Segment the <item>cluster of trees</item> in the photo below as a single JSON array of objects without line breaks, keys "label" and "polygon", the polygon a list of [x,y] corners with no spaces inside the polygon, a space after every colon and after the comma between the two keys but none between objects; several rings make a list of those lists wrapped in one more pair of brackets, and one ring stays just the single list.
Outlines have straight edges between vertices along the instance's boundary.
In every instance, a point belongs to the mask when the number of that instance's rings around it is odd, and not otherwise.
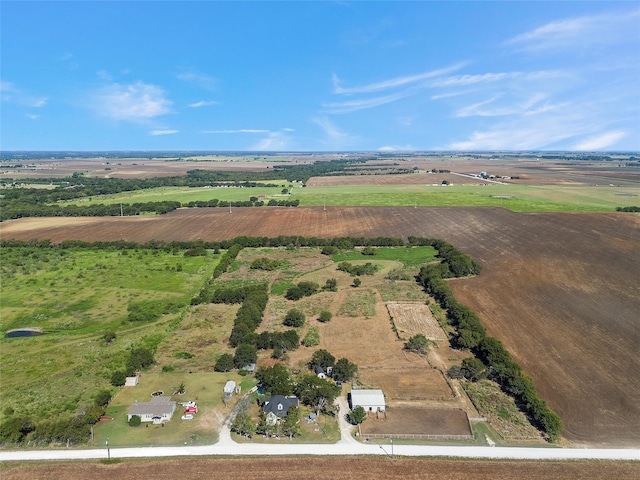
[{"label": "cluster of trees", "polygon": [[444,279],[453,276],[461,276],[473,274],[479,271],[475,263],[460,253],[452,246],[442,241],[434,241],[430,243],[437,249],[442,260],[441,264],[433,264],[422,267],[418,277],[426,292],[433,296],[447,312],[448,319],[456,328],[456,335],[453,340],[457,346],[470,349],[486,368],[480,368],[477,361],[467,361],[461,369],[463,375],[472,380],[482,378],[485,372],[491,372],[489,376],[500,384],[503,390],[514,397],[516,401],[528,414],[533,423],[544,432],[553,441],[557,440],[562,429],[562,423],[560,419],[538,395],[532,382],[510,355],[499,340],[487,335],[486,331],[479,318],[471,309],[457,302],[448,284]]},{"label": "cluster of trees", "polygon": [[10,407],[4,409],[4,413],[8,418],[0,424],[0,443],[21,445],[27,441],[34,444],[46,445],[53,443],[61,443],[74,444],[85,443],[89,438],[91,426],[96,423],[104,413],[105,409],[111,398],[111,390],[100,390],[95,396],[93,403],[81,405],[73,417],[64,419],[58,418],[54,419],[50,418],[34,421],[31,417],[18,414]]},{"label": "cluster of trees", "polygon": [[626,207],[616,207],[616,211],[621,212],[640,212],[640,206],[630,206]]},{"label": "cluster of trees", "polygon": [[137,302],[130,302],[127,308],[128,312],[127,320],[131,322],[148,322],[158,319],[162,315],[171,313],[175,313],[181,309],[184,305],[180,301],[174,300],[167,300],[163,301],[153,300],[145,300]]},{"label": "cluster of trees", "polygon": [[310,296],[318,292],[319,286],[317,283],[308,281],[303,281],[291,287],[289,287],[285,293],[285,298],[295,301],[307,296]]},{"label": "cluster of trees", "polygon": [[113,386],[122,386],[125,384],[127,376],[133,376],[138,371],[149,367],[155,362],[154,357],[154,353],[151,349],[144,347],[133,347],[127,356],[125,362],[125,368],[117,370],[113,372],[110,381]]},{"label": "cluster of trees", "polygon": [[303,312],[298,309],[290,309],[285,316],[283,323],[285,326],[296,327],[301,327],[304,325],[306,318]]},{"label": "cluster of trees", "polygon": [[[244,247],[237,243],[229,245],[227,250],[214,269],[211,277],[201,289],[197,296],[191,300],[191,304],[194,305],[204,303],[212,303],[214,292],[214,284],[216,279],[226,271],[242,249]],[[197,245],[202,248],[207,248],[207,246],[202,244]],[[216,245],[213,249],[218,249],[222,247]],[[193,248],[192,245],[186,248]],[[225,302],[215,302],[218,303],[227,303]],[[229,302],[232,303],[240,303],[238,302]]]},{"label": "cluster of trees", "polygon": [[377,266],[370,262],[360,265],[354,265],[349,262],[344,261],[339,263],[337,269],[344,272],[348,273],[353,276],[369,275],[373,275],[377,270]]}]

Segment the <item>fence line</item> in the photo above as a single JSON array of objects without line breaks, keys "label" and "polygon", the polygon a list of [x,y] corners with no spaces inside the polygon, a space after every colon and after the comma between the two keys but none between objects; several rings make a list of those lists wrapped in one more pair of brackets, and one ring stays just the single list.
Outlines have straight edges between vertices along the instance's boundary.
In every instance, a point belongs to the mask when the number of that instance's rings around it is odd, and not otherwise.
[{"label": "fence line", "polygon": [[395,438],[399,439],[408,438],[424,439],[445,440],[473,440],[475,436],[471,435],[446,435],[424,434],[361,434],[366,438]]}]

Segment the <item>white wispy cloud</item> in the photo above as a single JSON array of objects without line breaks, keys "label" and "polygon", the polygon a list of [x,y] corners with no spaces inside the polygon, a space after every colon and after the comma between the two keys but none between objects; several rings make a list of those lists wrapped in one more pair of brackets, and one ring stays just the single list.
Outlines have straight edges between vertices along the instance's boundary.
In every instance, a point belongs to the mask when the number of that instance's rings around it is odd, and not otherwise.
[{"label": "white wispy cloud", "polygon": [[103,69],[96,71],[96,75],[102,80],[107,81],[111,81],[113,80],[113,76],[110,73]]},{"label": "white wispy cloud", "polygon": [[585,151],[590,151],[603,149],[614,145],[626,135],[624,131],[610,131],[583,139],[583,140],[573,146],[572,150]]},{"label": "white wispy cloud", "polygon": [[415,93],[413,89],[409,89],[388,95],[371,98],[327,103],[322,105],[324,113],[337,114],[348,113],[359,110],[371,108],[393,102],[409,96]]},{"label": "white wispy cloud", "polygon": [[12,103],[31,108],[39,108],[44,107],[47,103],[50,97],[37,96],[24,91],[24,90],[15,86],[12,82],[2,81],[0,84],[0,93],[2,101]]},{"label": "white wispy cloud", "polygon": [[91,95],[91,107],[101,115],[117,120],[136,121],[146,120],[169,113],[172,105],[171,101],[166,98],[164,90],[157,86],[140,82],[132,84],[124,84],[114,83],[101,88]]},{"label": "white wispy cloud", "polygon": [[342,131],[330,120],[326,117],[316,117],[311,119],[315,123],[320,126],[328,137],[332,139],[340,139],[347,138],[348,134]]},{"label": "white wispy cloud", "polygon": [[213,134],[228,134],[249,133],[253,134],[258,133],[270,133],[270,131],[265,129],[227,129],[223,130],[205,130],[200,133]]},{"label": "white wispy cloud", "polygon": [[170,135],[174,134],[179,133],[179,131],[174,129],[160,129],[156,130],[153,130],[149,132],[150,135],[155,136]]},{"label": "white wispy cloud", "polygon": [[185,70],[177,74],[176,77],[180,80],[187,82],[198,87],[202,88],[206,90],[213,90],[216,88],[217,80],[213,76],[189,69],[190,70]]},{"label": "white wispy cloud", "polygon": [[269,151],[278,150],[280,151],[289,149],[290,140],[288,136],[282,131],[268,131],[268,136],[262,139],[250,148],[250,150],[259,151]]},{"label": "white wispy cloud", "polygon": [[548,23],[532,30],[525,32],[505,41],[502,45],[530,51],[557,50],[571,48],[583,48],[597,44],[612,44],[630,41],[630,36],[637,35],[639,10],[633,11],[595,14],[565,19]]},{"label": "white wispy cloud", "polygon": [[357,144],[359,138],[344,131],[336,125],[326,116],[325,116],[311,118],[311,121],[317,125],[323,130],[324,138],[318,141],[322,145],[321,149],[334,150],[343,150]]},{"label": "white wispy cloud", "polygon": [[388,152],[409,151],[413,151],[417,150],[416,148],[411,145],[406,145],[402,146],[396,145],[388,145],[377,148],[377,151],[384,152]]},{"label": "white wispy cloud", "polygon": [[369,93],[401,87],[408,85],[417,83],[430,78],[438,77],[457,70],[465,66],[467,62],[461,62],[441,69],[425,72],[420,74],[396,77],[378,82],[360,86],[345,88],[340,85],[340,81],[336,74],[332,74],[332,80],[334,87],[334,93],[341,94]]},{"label": "white wispy cloud", "polygon": [[199,108],[203,107],[208,106],[218,105],[221,102],[211,100],[207,101],[202,100],[204,101],[200,101],[189,104],[188,106],[192,108]]}]

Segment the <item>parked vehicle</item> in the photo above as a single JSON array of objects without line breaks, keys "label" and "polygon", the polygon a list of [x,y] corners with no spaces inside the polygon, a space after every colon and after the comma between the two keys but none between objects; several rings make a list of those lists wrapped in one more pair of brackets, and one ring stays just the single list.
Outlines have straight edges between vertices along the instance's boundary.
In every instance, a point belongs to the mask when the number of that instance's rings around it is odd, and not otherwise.
[{"label": "parked vehicle", "polygon": [[191,414],[185,414],[180,418],[183,420],[191,420],[193,419],[193,415]]}]

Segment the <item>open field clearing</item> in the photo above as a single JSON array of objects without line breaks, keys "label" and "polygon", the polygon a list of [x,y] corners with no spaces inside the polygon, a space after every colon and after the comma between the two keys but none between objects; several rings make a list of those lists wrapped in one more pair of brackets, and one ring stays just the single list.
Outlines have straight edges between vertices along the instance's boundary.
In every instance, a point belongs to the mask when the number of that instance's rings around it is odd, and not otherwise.
[{"label": "open field clearing", "polygon": [[551,478],[561,478],[566,480],[601,479],[636,480],[640,472],[639,462],[615,461],[523,461],[501,460],[461,460],[396,458],[393,462],[390,458],[302,457],[264,457],[260,458],[197,458],[142,461],[138,460],[109,465],[92,462],[81,462],[69,464],[43,463],[26,465],[12,464],[2,468],[3,480],[15,480],[27,478],[34,480],[77,480],[89,478],[100,480],[104,479],[135,480],[151,476],[156,479],[171,480],[178,478],[186,480],[201,479],[215,472],[216,480],[236,480],[240,476],[279,480],[297,480],[307,477],[311,471],[315,479],[332,480],[336,479],[357,480],[364,478],[387,479],[423,479],[428,480],[499,479],[545,480]]},{"label": "open field clearing", "polygon": [[472,435],[467,415],[464,411],[456,409],[401,408],[403,409],[388,409],[384,414],[368,413],[368,419],[362,425],[362,436],[375,435],[379,436],[388,435],[392,436],[405,434],[409,435],[452,436],[468,436]]},{"label": "open field clearing", "polygon": [[390,315],[393,319],[400,337],[406,339],[417,334],[424,334],[427,339],[435,341],[447,341],[447,338],[431,312],[429,306],[423,303],[419,304],[405,304],[390,302],[386,304]]},{"label": "open field clearing", "polygon": [[[175,240],[218,240],[242,235],[273,236],[284,234],[325,237],[342,236],[425,236],[442,238],[469,254],[485,267],[480,277],[452,281],[452,286],[459,300],[478,313],[491,335],[499,338],[533,379],[540,394],[564,420],[564,437],[577,444],[636,446],[640,443],[640,373],[638,315],[640,308],[640,217],[634,214],[614,213],[573,214],[569,213],[519,214],[497,208],[415,208],[373,207],[299,208],[237,209],[231,214],[221,209],[180,210],[154,218],[28,219],[5,222],[0,226],[2,238],[49,238],[55,241],[71,238],[89,240],[134,240],[142,242],[152,239]],[[319,348],[330,347],[336,356],[349,352],[351,360],[359,364],[384,362],[385,354],[379,351],[363,351],[352,343],[353,332],[360,329],[397,343],[390,329],[370,330],[369,320],[357,318],[327,322]]]},{"label": "open field clearing", "polygon": [[400,367],[393,366],[397,361],[388,363],[386,367],[363,368],[359,369],[359,381],[366,386],[372,388],[381,388],[385,393],[385,399],[389,405],[404,405],[409,402],[415,406],[434,405],[438,402],[453,400],[453,393],[442,373],[438,370],[430,367],[425,360],[415,356],[413,367],[404,366]]}]

